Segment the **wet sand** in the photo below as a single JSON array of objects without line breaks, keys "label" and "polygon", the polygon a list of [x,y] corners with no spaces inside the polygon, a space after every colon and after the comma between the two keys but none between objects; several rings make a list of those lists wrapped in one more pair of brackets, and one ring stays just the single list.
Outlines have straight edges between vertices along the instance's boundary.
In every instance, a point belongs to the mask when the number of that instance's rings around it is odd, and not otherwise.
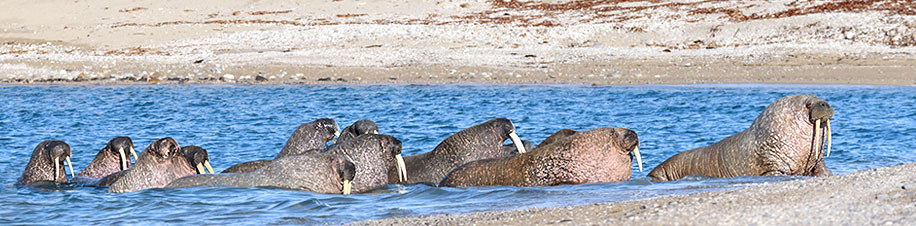
[{"label": "wet sand", "polygon": [[655,198],[651,199],[579,206],[500,211],[478,212],[464,215],[432,216],[409,218],[399,218],[353,223],[357,225],[546,225],[550,224],[575,225],[607,224],[614,225],[831,225],[912,225],[916,220],[916,163],[866,170],[851,174],[800,180],[731,190]]}]

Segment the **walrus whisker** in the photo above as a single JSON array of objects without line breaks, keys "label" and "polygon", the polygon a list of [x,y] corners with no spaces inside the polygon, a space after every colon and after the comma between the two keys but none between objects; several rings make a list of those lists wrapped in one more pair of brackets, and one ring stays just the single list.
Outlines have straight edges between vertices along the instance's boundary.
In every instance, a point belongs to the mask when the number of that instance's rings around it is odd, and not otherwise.
[{"label": "walrus whisker", "polygon": [[829,157],[831,151],[832,135],[831,131],[830,120],[826,120],[826,127],[827,145],[825,157]]},{"label": "walrus whisker", "polygon": [[119,155],[121,166],[121,170],[124,170],[128,168],[127,163],[128,162],[130,161],[125,154],[123,148],[118,148]]},{"label": "walrus whisker", "polygon": [[69,156],[68,156],[64,158],[66,159],[65,160],[70,170],[71,174],[71,178],[75,178],[75,174],[72,166],[71,161]]},{"label": "walrus whisker", "polygon": [[400,182],[405,182],[408,180],[407,176],[406,165],[401,154],[399,154],[395,156],[396,162],[396,166],[398,173]]},{"label": "walrus whisker", "polygon": [[54,167],[55,171],[54,176],[52,179],[52,180],[56,180],[58,178],[59,174],[59,157],[55,157],[53,163],[54,161]]},{"label": "walrus whisker", "polygon": [[509,133],[510,138],[515,145],[519,153],[526,153],[526,151],[523,144],[518,136],[514,130],[513,132]]},{"label": "walrus whisker", "polygon": [[196,167],[198,171],[198,174],[206,174],[207,172],[204,168],[202,164],[203,163],[198,163],[197,162]]},{"label": "walrus whisker", "polygon": [[206,168],[209,172],[211,174],[216,174],[214,170],[213,170],[211,165],[209,161],[210,160],[205,160],[204,163],[203,163]]},{"label": "walrus whisker", "polygon": [[636,146],[633,151],[635,155],[636,160],[638,164],[639,170],[641,173],[643,170],[641,156],[640,151],[639,153],[639,148],[640,147]]},{"label": "walrus whisker", "polygon": [[345,195],[349,195],[351,193],[351,189],[352,185],[351,186],[351,181],[347,180],[344,180],[343,183],[343,189],[342,194]]}]

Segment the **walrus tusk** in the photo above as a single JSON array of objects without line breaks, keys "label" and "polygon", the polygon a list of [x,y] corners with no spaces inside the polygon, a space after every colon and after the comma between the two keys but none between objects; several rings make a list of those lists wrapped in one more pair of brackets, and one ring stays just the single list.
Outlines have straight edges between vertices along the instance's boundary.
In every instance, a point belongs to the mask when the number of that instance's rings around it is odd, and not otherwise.
[{"label": "walrus tusk", "polygon": [[827,143],[827,147],[825,157],[829,157],[831,150],[832,136],[831,132],[830,119],[826,120],[826,127]]},{"label": "walrus tusk", "polygon": [[133,147],[129,147],[131,148],[129,149],[132,156],[135,162],[136,162],[138,157],[139,157],[135,152]]},{"label": "walrus tusk", "polygon": [[337,138],[340,136],[340,132],[336,131],[335,130],[334,137],[332,139],[332,143],[336,143]]},{"label": "walrus tusk", "polygon": [[207,172],[204,168],[202,164],[203,163],[198,163],[197,162],[196,167],[198,171],[198,174],[206,174]]},{"label": "walrus tusk", "polygon": [[65,160],[70,170],[71,174],[71,178],[75,178],[75,174],[72,166],[71,161],[69,156],[68,156],[64,158],[66,159]]},{"label": "walrus tusk", "polygon": [[128,162],[130,161],[125,154],[123,148],[118,148],[121,165],[121,170],[124,170],[128,168],[127,163]]},{"label": "walrus tusk", "polygon": [[526,151],[523,144],[517,134],[513,131],[514,132],[509,133],[510,138],[517,148],[518,153],[526,153]]},{"label": "walrus tusk", "polygon": [[633,151],[638,164],[639,170],[641,173],[643,170],[641,156],[640,151],[639,153],[639,148],[640,147],[636,146]]},{"label": "walrus tusk", "polygon": [[204,163],[204,165],[209,172],[211,174],[215,174],[215,172],[212,168],[211,164],[210,164],[209,160],[205,160]]},{"label": "walrus tusk", "polygon": [[405,182],[408,180],[407,177],[406,165],[401,154],[399,154],[395,156],[396,162],[396,169],[397,169],[400,182]]},{"label": "walrus tusk", "polygon": [[370,132],[372,133],[370,134],[379,134],[378,130],[374,130]]},{"label": "walrus tusk", "polygon": [[55,171],[54,176],[52,179],[52,181],[56,180],[59,175],[59,157],[55,157],[54,161],[54,167]]},{"label": "walrus tusk", "polygon": [[814,135],[811,148],[811,152],[814,153],[814,152],[819,150],[820,147],[816,147],[821,143],[819,142],[820,134],[820,119],[818,119],[817,121],[816,119],[814,130]]},{"label": "walrus tusk", "polygon": [[343,183],[343,195],[349,195],[351,192],[351,182],[348,180],[344,180]]}]

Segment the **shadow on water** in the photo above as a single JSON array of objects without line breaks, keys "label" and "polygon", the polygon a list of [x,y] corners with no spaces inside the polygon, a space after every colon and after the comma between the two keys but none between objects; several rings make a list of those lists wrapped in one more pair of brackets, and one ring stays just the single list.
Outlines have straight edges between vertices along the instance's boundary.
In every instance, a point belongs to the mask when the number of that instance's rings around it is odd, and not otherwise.
[{"label": "shadow on water", "polygon": [[[686,178],[672,182],[650,183],[645,177],[651,169],[675,153],[712,143],[746,128],[767,105],[782,96],[813,93],[829,101],[836,111],[833,122],[833,151],[827,161],[828,169],[840,174],[916,161],[912,137],[916,137],[916,87],[868,86],[776,85],[747,84],[735,85],[599,86],[561,85],[458,85],[253,86],[210,85],[186,86],[0,86],[0,101],[8,104],[0,110],[0,185],[0,210],[0,224],[50,222],[57,219],[80,224],[134,224],[147,223],[190,224],[205,223],[254,224],[332,224],[379,218],[466,213],[476,211],[593,204],[738,188],[809,178],[791,177]],[[156,139],[170,135],[182,145],[197,145],[207,149],[217,172],[238,162],[273,158],[297,125],[322,117],[332,117],[344,126],[364,117],[376,121],[382,132],[401,139],[405,155],[431,151],[442,139],[463,128],[498,116],[512,119],[521,138],[537,143],[561,128],[584,130],[605,126],[626,127],[639,133],[645,172],[635,171],[631,181],[546,187],[508,187],[442,188],[426,185],[391,185],[369,193],[344,196],[262,188],[210,188],[152,189],[126,194],[104,193],[105,188],[73,185],[14,186],[35,145],[43,140],[60,139],[71,145],[74,167],[82,170],[111,137],[130,136],[140,151]]]}]

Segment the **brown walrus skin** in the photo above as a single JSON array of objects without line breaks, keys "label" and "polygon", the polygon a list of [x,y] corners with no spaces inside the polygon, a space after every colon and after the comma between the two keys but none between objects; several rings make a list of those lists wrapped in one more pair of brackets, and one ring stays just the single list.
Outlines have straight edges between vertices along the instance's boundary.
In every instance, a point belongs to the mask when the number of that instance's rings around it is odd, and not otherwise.
[{"label": "brown walrus skin", "polygon": [[98,152],[94,159],[90,162],[88,166],[76,175],[80,177],[97,178],[101,178],[113,173],[127,169],[131,166],[130,155],[135,155],[132,157],[136,158],[132,141],[129,137],[116,137],[109,141],[105,147]]},{"label": "brown walrus skin", "polygon": [[[820,132],[825,129],[834,111],[826,101],[814,95],[795,95],[778,99],[763,110],[747,129],[713,144],[676,154],[659,165],[648,174],[652,181],[663,181],[674,180],[691,175],[698,175],[712,177],[729,177],[763,175],[786,175],[819,176],[831,174],[824,164],[824,139],[820,136],[815,137],[815,124],[818,119],[821,125]],[[825,134],[829,138],[829,126]]]},{"label": "brown walrus skin", "polygon": [[344,184],[352,181],[357,173],[356,166],[344,156],[330,153],[318,153],[309,155],[297,155],[276,159],[269,164],[252,172],[238,173],[225,173],[187,176],[176,180],[166,186],[168,188],[201,187],[270,187],[293,190],[301,190],[319,193],[340,194],[347,194]]},{"label": "brown walrus skin", "polygon": [[[404,157],[408,179],[406,182],[400,182],[396,168],[391,166],[388,173],[389,177],[388,184],[413,184],[422,183],[436,185],[450,172],[457,167],[472,161],[501,157],[508,155],[502,149],[504,141],[510,138],[510,133],[515,135],[515,127],[511,121],[505,118],[497,118],[475,125],[451,135],[444,140],[431,151]],[[522,145],[520,140],[512,142],[515,144]]]},{"label": "brown walrus skin", "polygon": [[568,129],[562,129],[552,134],[543,140],[538,146],[544,146],[551,143],[558,141],[570,136],[574,135],[577,131],[570,129],[566,128]]},{"label": "brown walrus skin", "polygon": [[[39,143],[33,151],[31,157],[16,185],[27,185],[35,183],[63,183],[67,182],[65,162],[69,162],[71,151],[69,145],[62,141],[56,140],[50,140]],[[55,165],[55,159],[57,162]],[[71,168],[71,174],[73,173]]]},{"label": "brown walrus skin", "polygon": [[328,149],[325,153],[337,154],[345,156],[355,164],[357,174],[352,181],[352,193],[363,193],[384,186],[388,184],[388,171],[389,167],[395,167],[395,157],[401,154],[401,142],[392,136],[375,134],[364,134],[345,142],[340,143]]},{"label": "brown walrus skin", "polygon": [[175,179],[190,175],[196,174],[197,170],[181,153],[177,142],[169,136],[155,141],[141,153],[135,165],[125,172],[122,177],[112,184],[107,191],[117,193],[130,192],[153,188],[159,188],[163,187]]},{"label": "brown walrus skin", "polygon": [[[311,122],[300,125],[293,133],[287,141],[283,148],[274,159],[282,158],[286,156],[295,155],[308,154],[315,150],[324,150],[327,142],[333,139],[338,133],[339,128],[337,124],[333,119],[323,118]],[[220,173],[230,173],[251,172],[270,163],[271,160],[257,160],[237,164],[232,166]]]},{"label": "brown walrus skin", "polygon": [[637,148],[639,143],[637,134],[631,130],[623,128],[604,127],[586,131],[578,132],[573,135],[545,144],[540,145],[530,152],[511,156],[477,161],[466,164],[452,171],[439,185],[449,187],[504,185],[513,186],[550,186],[564,184],[575,184],[622,181],[630,178],[632,171],[632,152]]},{"label": "brown walrus skin", "polygon": [[[181,157],[187,161],[189,165],[194,166],[196,174],[205,174],[209,169],[211,173],[214,173],[211,166],[210,166],[208,153],[205,149],[193,145],[182,147],[179,152]],[[94,186],[110,186],[124,176],[131,169],[127,169],[110,174],[93,183]]]}]

